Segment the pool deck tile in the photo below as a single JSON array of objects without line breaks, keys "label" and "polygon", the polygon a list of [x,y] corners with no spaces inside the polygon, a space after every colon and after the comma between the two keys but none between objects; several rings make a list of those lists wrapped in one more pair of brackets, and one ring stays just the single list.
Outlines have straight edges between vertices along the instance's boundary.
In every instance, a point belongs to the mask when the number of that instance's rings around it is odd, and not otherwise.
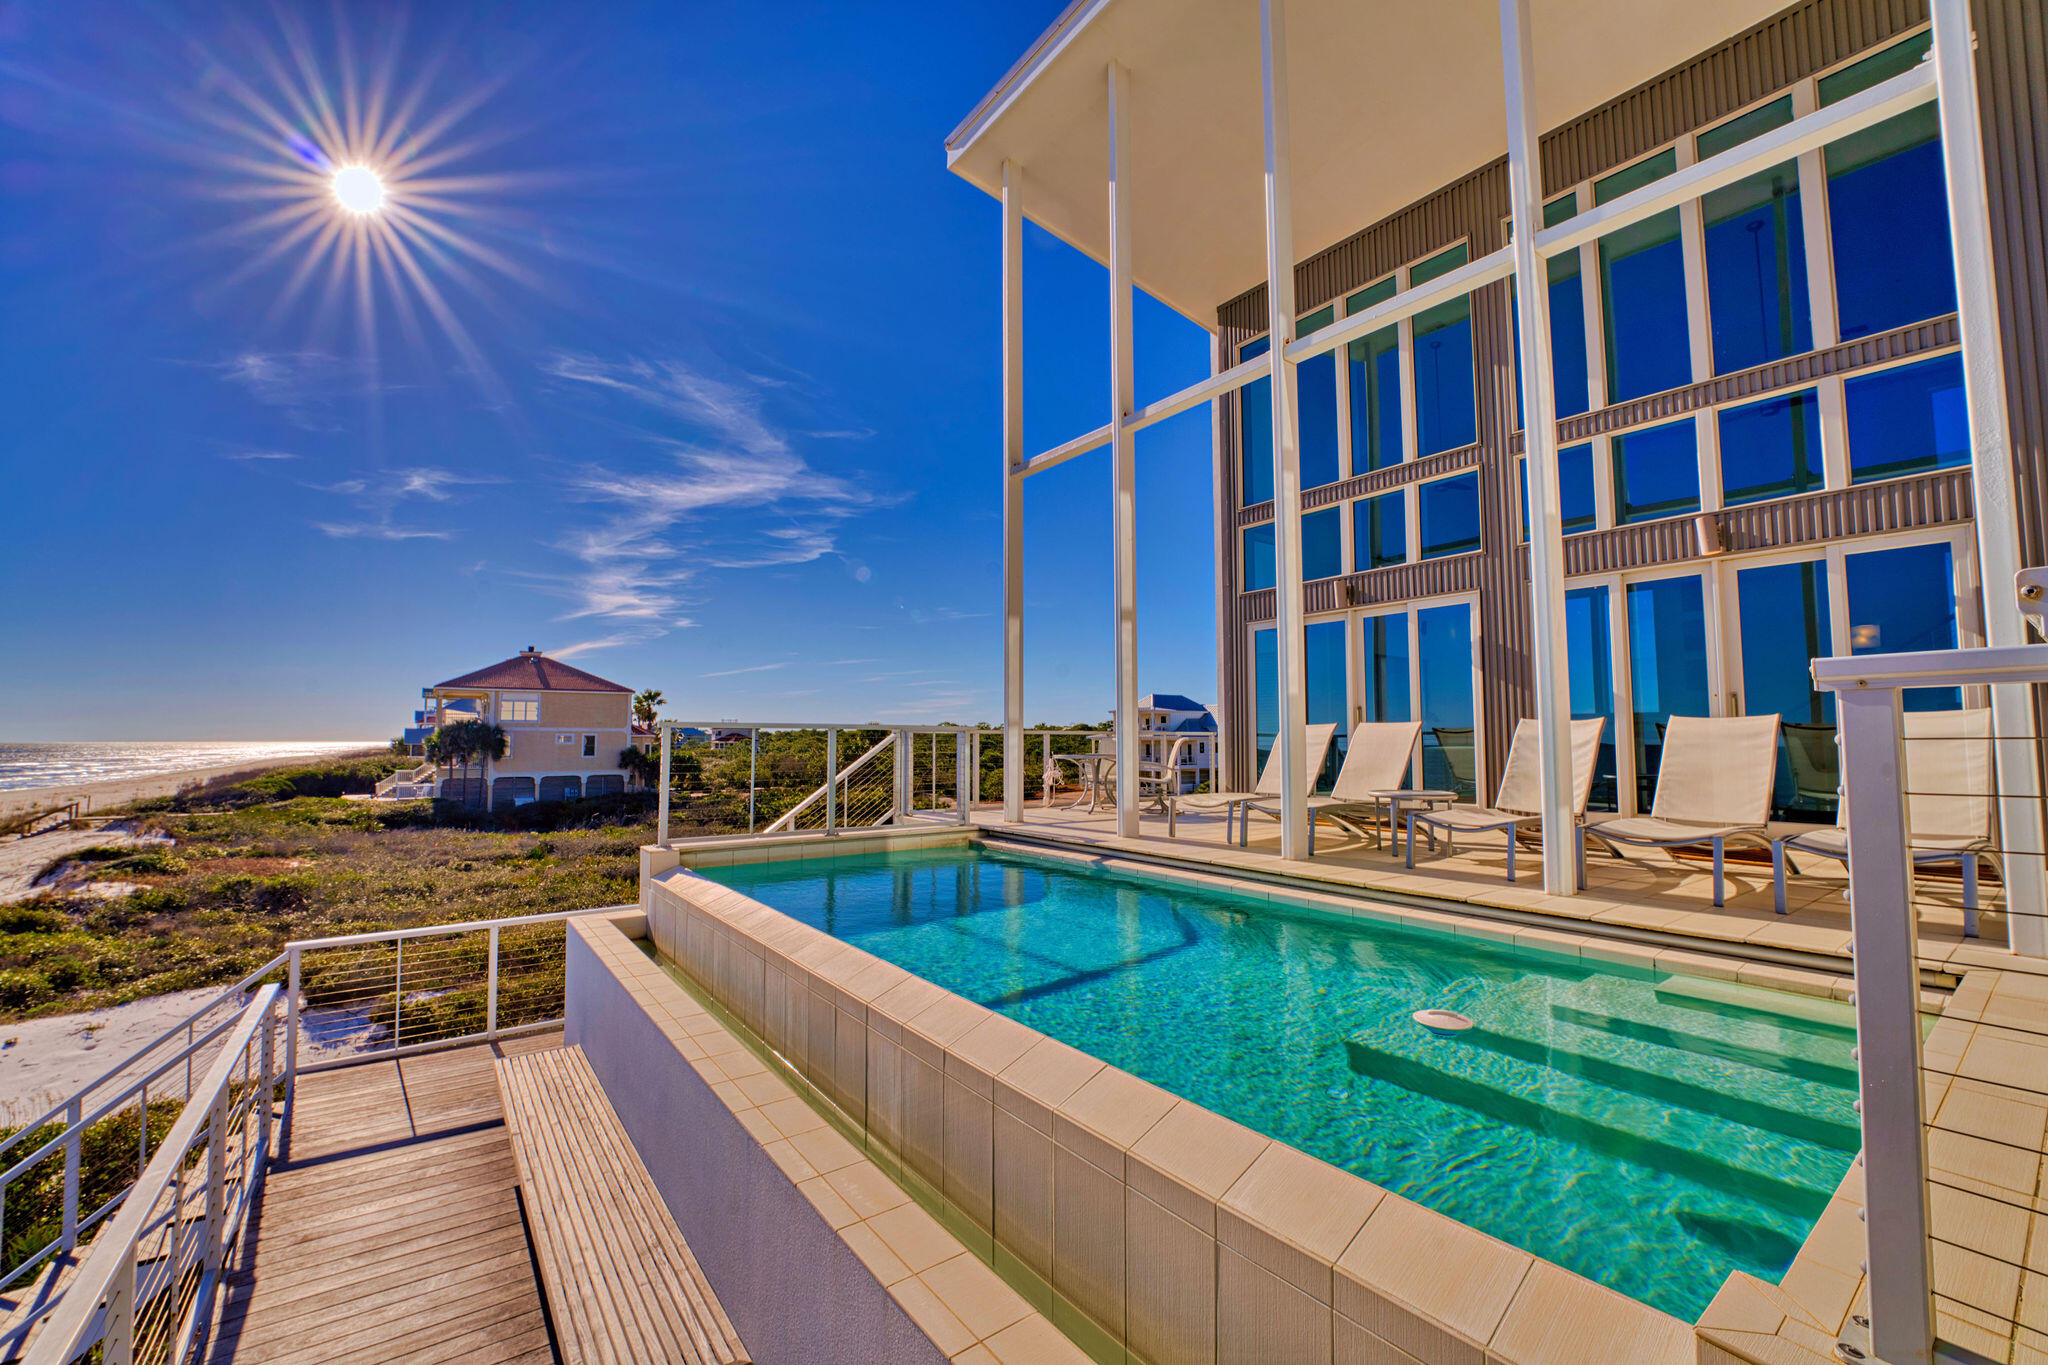
[{"label": "pool deck tile", "polygon": [[1126,1151],[1179,1102],[1173,1095],[1114,1067],[1103,1067],[1054,1112],[1054,1137],[1059,1142],[1122,1181],[1126,1179]]},{"label": "pool deck tile", "polygon": [[1057,1040],[1041,1036],[1036,1043],[995,1077],[995,1100],[999,1106],[1048,1136],[1053,1134],[1053,1112],[1106,1065],[1102,1061]]},{"label": "pool deck tile", "polygon": [[1507,1365],[1585,1365],[1589,1362],[1629,1362],[1633,1365],[1692,1365],[1696,1351],[1692,1327],[1543,1261],[1533,1261],[1488,1347],[1489,1359]]},{"label": "pool deck tile", "polygon": [[1326,1305],[1332,1301],[1332,1268],[1386,1195],[1383,1189],[1277,1141],[1269,1145],[1218,1202],[1218,1241]]},{"label": "pool deck tile", "polygon": [[1214,1237],[1216,1203],[1271,1144],[1272,1140],[1200,1106],[1180,1100],[1131,1145],[1125,1156],[1126,1181],[1137,1190],[1207,1235]]},{"label": "pool deck tile", "polygon": [[1334,1309],[1371,1333],[1421,1359],[1480,1365],[1485,1344],[1490,1341],[1534,1262],[1533,1256],[1396,1195],[1382,1200],[1336,1264]]}]

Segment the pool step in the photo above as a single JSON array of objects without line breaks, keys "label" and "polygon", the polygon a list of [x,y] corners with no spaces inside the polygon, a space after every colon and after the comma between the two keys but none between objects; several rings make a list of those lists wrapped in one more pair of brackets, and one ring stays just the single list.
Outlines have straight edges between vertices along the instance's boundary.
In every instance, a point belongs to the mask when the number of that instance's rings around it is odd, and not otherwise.
[{"label": "pool step", "polygon": [[1798,1027],[1789,1016],[1756,1013],[1753,1001],[1743,1001],[1740,1015],[1727,1012],[1729,1001],[1710,1007],[1690,990],[1690,979],[1672,977],[1652,988],[1640,982],[1608,978],[1587,982],[1556,993],[1549,1004],[1552,1017],[1583,1027],[1695,1056],[1706,1057],[1852,1090],[1858,1077],[1851,1053],[1854,1038]]},{"label": "pool step", "polygon": [[[1729,1116],[1719,1097],[1701,1093],[1695,1098],[1716,1107],[1702,1110],[1525,1056],[1526,1042],[1507,1033],[1487,1034],[1483,1025],[1459,1037],[1437,1038],[1405,1016],[1365,1028],[1345,1040],[1350,1063],[1356,1072],[1467,1108],[1504,1123],[1556,1137],[1713,1187],[1740,1193],[1799,1217],[1811,1217],[1823,1206],[1839,1182],[1847,1155],[1833,1143],[1817,1143]],[[1608,1072],[1610,1080],[1640,1083],[1640,1077]]]},{"label": "pool step", "polygon": [[1658,983],[1655,989],[1659,1002],[1722,1017],[1719,1012],[1734,1008],[1749,1016],[1766,1015],[1785,1030],[1838,1041],[1853,1047],[1856,1031],[1853,1007],[1841,1001],[1772,990],[1714,978],[1671,976]]}]

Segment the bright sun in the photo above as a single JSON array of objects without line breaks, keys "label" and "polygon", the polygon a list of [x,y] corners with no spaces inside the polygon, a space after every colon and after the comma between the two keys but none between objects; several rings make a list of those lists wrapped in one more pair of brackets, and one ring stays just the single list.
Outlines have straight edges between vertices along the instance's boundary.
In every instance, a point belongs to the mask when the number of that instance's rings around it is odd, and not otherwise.
[{"label": "bright sun", "polygon": [[367,166],[351,165],[335,170],[332,179],[332,187],[335,198],[345,210],[358,215],[365,215],[377,212],[385,203],[385,188],[379,176]]}]

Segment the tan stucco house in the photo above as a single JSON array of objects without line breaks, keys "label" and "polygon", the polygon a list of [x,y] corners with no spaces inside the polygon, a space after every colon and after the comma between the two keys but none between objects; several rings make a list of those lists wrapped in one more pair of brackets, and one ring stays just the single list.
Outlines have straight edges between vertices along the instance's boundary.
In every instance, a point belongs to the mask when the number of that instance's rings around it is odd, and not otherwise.
[{"label": "tan stucco house", "polygon": [[428,712],[456,714],[458,702],[473,705],[479,718],[501,727],[509,743],[504,758],[440,775],[438,794],[444,798],[488,805],[622,793],[627,779],[619,766],[621,753],[634,742],[631,712],[632,689],[546,656],[531,646],[513,657],[422,690]]}]

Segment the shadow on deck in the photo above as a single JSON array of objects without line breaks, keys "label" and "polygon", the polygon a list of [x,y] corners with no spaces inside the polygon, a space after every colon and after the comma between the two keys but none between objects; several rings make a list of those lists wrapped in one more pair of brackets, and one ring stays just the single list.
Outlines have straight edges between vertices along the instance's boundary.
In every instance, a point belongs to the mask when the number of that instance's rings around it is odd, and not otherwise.
[{"label": "shadow on deck", "polygon": [[559,1031],[301,1076],[289,1158],[271,1166],[223,1289],[206,1360],[212,1365],[307,1365],[311,1362],[371,1360],[416,1365],[550,1365],[555,1359],[519,1205],[517,1172],[492,1067],[496,1057],[560,1046]]}]

